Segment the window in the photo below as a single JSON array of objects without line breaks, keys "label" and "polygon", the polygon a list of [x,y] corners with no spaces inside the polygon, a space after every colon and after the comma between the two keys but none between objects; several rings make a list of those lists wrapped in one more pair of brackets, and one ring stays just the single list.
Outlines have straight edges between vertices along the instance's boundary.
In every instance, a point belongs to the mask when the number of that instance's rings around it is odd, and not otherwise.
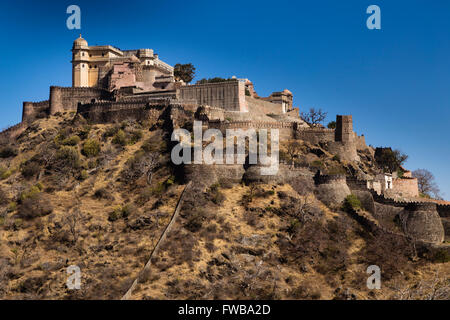
[{"label": "window", "polygon": [[82,54],[83,58],[85,55],[85,53],[83,51]]}]

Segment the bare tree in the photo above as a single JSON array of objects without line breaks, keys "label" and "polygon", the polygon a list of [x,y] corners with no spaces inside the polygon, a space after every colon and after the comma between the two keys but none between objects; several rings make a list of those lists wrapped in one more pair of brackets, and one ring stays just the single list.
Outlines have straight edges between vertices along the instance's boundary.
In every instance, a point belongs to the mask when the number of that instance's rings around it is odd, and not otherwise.
[{"label": "bare tree", "polygon": [[413,170],[412,175],[413,177],[417,178],[418,182],[419,191],[423,194],[436,198],[441,198],[440,195],[440,190],[436,182],[435,183],[435,178],[433,174],[429,171],[425,169],[418,169],[414,171]]},{"label": "bare tree", "polygon": [[151,184],[153,176],[154,171],[158,166],[160,162],[160,154],[157,152],[150,152],[150,153],[139,155],[130,160],[129,159],[128,168],[123,171],[122,176],[127,180],[134,181],[138,179],[144,175],[146,175],[147,184]]},{"label": "bare tree", "polygon": [[441,275],[439,271],[435,271],[434,277],[429,280],[420,280],[419,282],[412,285],[405,285],[401,282],[398,281],[391,287],[396,291],[395,298],[401,300],[448,300],[450,297],[450,281],[446,275]]},{"label": "bare tree", "polygon": [[146,169],[147,173],[146,172],[147,178],[147,184],[150,185],[151,185],[153,174],[154,169],[158,167],[160,161],[160,157],[159,153],[155,152],[152,152],[146,157],[145,162]]},{"label": "bare tree", "polygon": [[294,160],[302,150],[302,146],[299,141],[295,140],[289,140],[285,148],[285,151],[291,161],[291,168],[295,167],[294,166]]},{"label": "bare tree", "polygon": [[311,125],[315,126],[323,122],[327,116],[327,112],[322,111],[322,109],[320,109],[310,108],[309,112],[306,113],[302,112],[300,114],[301,118],[306,122]]},{"label": "bare tree", "polygon": [[77,206],[76,208],[72,210],[73,211],[64,216],[64,221],[67,225],[72,236],[72,240],[74,245],[78,240],[79,236],[79,229],[78,227],[82,219],[82,216],[79,208]]}]

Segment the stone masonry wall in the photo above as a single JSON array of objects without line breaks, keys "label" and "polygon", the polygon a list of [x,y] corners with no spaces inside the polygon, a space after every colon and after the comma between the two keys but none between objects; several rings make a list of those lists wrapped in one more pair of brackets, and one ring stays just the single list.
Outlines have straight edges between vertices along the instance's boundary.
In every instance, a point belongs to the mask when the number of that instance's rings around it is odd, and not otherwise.
[{"label": "stone masonry wall", "polygon": [[334,141],[334,136],[335,134],[333,129],[317,128],[295,128],[294,135],[295,139],[300,139],[311,143],[313,144],[317,144],[321,142],[330,142]]},{"label": "stone masonry wall", "polygon": [[82,116],[91,123],[106,123],[119,122],[130,119],[137,120],[142,120],[146,119],[153,120],[157,120],[160,116],[163,109],[166,105],[164,102],[153,104],[155,105],[150,105],[144,101],[143,102],[127,101],[120,102],[102,102],[87,104],[80,104],[76,112]]},{"label": "stone masonry wall", "polygon": [[93,99],[104,100],[111,98],[111,93],[103,89],[97,88],[91,88],[59,87],[51,86],[50,89],[50,114],[53,115],[58,112],[73,112],[77,111],[77,107],[79,102],[84,103],[90,103]]},{"label": "stone masonry wall", "polygon": [[437,210],[440,216],[444,218],[450,218],[450,205],[442,205],[438,204],[437,206]]},{"label": "stone masonry wall", "polygon": [[337,115],[336,120],[335,141],[340,142],[346,143],[351,142],[354,140],[352,117],[351,115]]},{"label": "stone masonry wall", "polygon": [[0,139],[12,139],[16,137],[22,133],[27,127],[27,126],[26,122],[21,122],[4,130],[0,132]]},{"label": "stone masonry wall", "polygon": [[396,193],[404,196],[415,197],[419,196],[418,189],[418,183],[417,179],[413,178],[409,178],[405,179],[403,178],[401,179],[393,179],[393,191]]},{"label": "stone masonry wall", "polygon": [[246,96],[245,98],[248,104],[252,106],[253,108],[258,110],[265,114],[282,114],[282,108],[281,104],[278,104],[263,100],[250,97],[251,96]]},{"label": "stone masonry wall", "polygon": [[290,122],[279,122],[273,121],[275,122],[255,121],[234,121],[230,122],[214,121],[209,121],[209,127],[212,128],[218,129],[225,133],[226,129],[242,129],[244,130],[252,128],[256,130],[261,129],[279,129],[279,139],[291,139],[293,135],[293,131],[294,123]]},{"label": "stone masonry wall", "polygon": [[436,204],[432,203],[411,203],[406,206],[404,211],[400,213],[400,217],[401,221],[404,221],[404,232],[415,239],[421,241],[438,244],[443,243],[445,235],[443,225],[436,209]]},{"label": "stone masonry wall", "polygon": [[355,131],[354,136],[354,142],[357,150],[364,150],[368,148],[367,143],[366,145],[365,137],[364,135],[358,136]]},{"label": "stone masonry wall", "polygon": [[190,100],[192,99],[196,100],[199,105],[206,105],[214,107],[222,108],[226,110],[235,111],[248,112],[248,107],[245,98],[245,85],[243,82],[237,81],[230,81],[218,83],[213,83],[193,85],[181,87],[177,90],[177,98],[182,100],[186,99]]},{"label": "stone masonry wall", "polygon": [[49,100],[45,100],[47,101],[35,102],[23,102],[22,122],[25,122],[34,120],[38,114],[43,112],[47,114],[49,114],[50,110],[49,104]]}]

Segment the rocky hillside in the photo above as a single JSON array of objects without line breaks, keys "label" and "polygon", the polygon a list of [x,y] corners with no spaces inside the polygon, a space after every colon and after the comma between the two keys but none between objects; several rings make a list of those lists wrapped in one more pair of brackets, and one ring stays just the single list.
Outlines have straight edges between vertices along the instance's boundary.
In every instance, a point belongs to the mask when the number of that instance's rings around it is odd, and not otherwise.
[{"label": "rocky hillside", "polygon": [[[37,120],[13,141],[6,139],[0,142],[0,299],[120,299],[138,278],[130,299],[405,299],[450,299],[450,264],[447,252],[423,252],[404,236],[395,221],[387,221],[386,226],[393,225],[389,231],[377,231],[361,221],[361,216],[378,223],[370,213],[348,199],[346,207],[324,201],[328,196],[314,186],[312,176],[319,169],[329,173],[365,174],[376,173],[371,152],[360,154],[361,163],[347,163],[330,154],[324,146],[301,143],[296,152],[297,165],[303,165],[304,175],[295,179],[255,184],[222,179],[218,181],[196,181],[186,189],[180,212],[160,243],[158,250],[154,250],[172,218],[187,181],[182,168],[174,167],[170,161],[170,132],[164,122],[148,123],[125,122],[107,125],[89,125],[82,119],[69,114]],[[366,285],[368,265],[378,265],[382,271],[382,290],[369,290]],[[69,290],[66,285],[69,265],[78,265],[82,273],[81,290]],[[151,255],[150,268],[143,269]]]}]

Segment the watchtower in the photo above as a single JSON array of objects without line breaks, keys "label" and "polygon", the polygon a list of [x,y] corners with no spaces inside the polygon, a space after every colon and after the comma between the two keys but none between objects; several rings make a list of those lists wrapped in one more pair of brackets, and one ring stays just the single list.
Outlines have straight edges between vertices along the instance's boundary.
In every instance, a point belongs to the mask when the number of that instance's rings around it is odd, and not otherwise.
[{"label": "watchtower", "polygon": [[337,115],[336,120],[335,141],[337,141],[345,143],[352,142],[354,139],[353,126],[352,119],[352,115]]}]

